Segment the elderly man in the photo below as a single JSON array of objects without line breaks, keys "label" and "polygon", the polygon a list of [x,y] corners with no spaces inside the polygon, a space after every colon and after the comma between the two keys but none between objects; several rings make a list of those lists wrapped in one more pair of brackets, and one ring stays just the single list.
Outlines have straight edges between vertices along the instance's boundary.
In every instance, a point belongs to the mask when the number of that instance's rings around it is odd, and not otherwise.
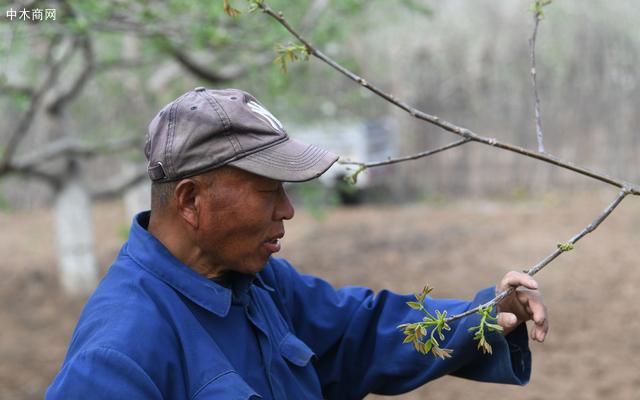
[{"label": "elderly man", "polygon": [[145,149],[152,186],[152,211],[139,214],[132,223],[129,239],[83,311],[60,371],[47,392],[46,399],[359,399],[369,393],[394,394],[405,392],[446,373],[483,381],[523,384],[528,381],[531,362],[525,321],[533,319],[532,339],[543,341],[548,328],[545,308],[533,279],[521,273],[509,272],[496,288],[481,290],[472,301],[426,299],[426,307],[457,313],[489,300],[496,291],[512,286],[526,286],[499,305],[499,320],[505,334],[493,333],[487,337],[494,349],[492,357],[478,351],[467,329],[477,322],[471,317],[454,323],[444,345],[455,350],[453,357],[444,361],[421,355],[405,344],[397,325],[421,319],[421,315],[404,304],[413,298],[383,291],[376,295],[366,288],[352,287],[335,289],[321,279],[300,274],[285,260],[273,258],[285,233],[284,222],[295,215],[282,183],[308,180],[319,176],[335,162],[338,156],[290,138],[279,121],[249,94],[238,90],[208,90],[198,87],[165,106],[150,124]]}]

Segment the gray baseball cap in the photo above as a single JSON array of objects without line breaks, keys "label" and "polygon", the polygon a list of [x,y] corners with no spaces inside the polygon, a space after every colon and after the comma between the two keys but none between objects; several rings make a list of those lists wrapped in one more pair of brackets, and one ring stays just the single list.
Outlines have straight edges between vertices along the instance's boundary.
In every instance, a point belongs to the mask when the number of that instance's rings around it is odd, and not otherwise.
[{"label": "gray baseball cap", "polygon": [[168,182],[200,174],[225,165],[230,165],[263,176],[280,181],[299,182],[310,180],[321,175],[337,160],[338,156],[318,147],[300,142],[289,137],[280,121],[275,117],[250,94],[236,89],[213,90],[200,87],[186,93],[164,107],[149,124],[145,147],[145,154],[148,160],[148,174],[153,182]]}]

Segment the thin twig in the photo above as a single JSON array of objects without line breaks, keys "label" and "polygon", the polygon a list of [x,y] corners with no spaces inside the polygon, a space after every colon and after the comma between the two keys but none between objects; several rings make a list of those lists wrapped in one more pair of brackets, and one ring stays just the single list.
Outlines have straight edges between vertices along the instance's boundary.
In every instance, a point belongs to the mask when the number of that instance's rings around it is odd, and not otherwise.
[{"label": "thin twig", "polygon": [[[617,196],[600,215],[596,218],[586,227],[581,231],[572,237],[567,243],[572,246],[582,238],[593,231],[602,223],[630,192],[626,187],[619,192]],[[488,302],[465,312],[451,316],[446,319],[447,323],[457,320],[475,313],[480,309],[496,305],[515,290],[515,286],[501,292]],[[529,276],[533,276],[549,264],[561,254],[568,251],[564,244],[557,247],[554,251],[534,266],[525,271]]]},{"label": "thin twig", "polygon": [[460,127],[452,123],[421,111],[385,92],[341,65],[317,49],[294,29],[290,25],[281,12],[275,12],[263,1],[256,1],[255,4],[264,12],[276,20],[307,48],[308,53],[321,60],[344,75],[391,103],[407,112],[414,117],[440,127],[445,130],[467,139],[513,152],[558,166],[603,182],[622,189],[626,189],[631,194],[640,196],[640,185],[631,184],[622,180],[610,177],[604,174],[592,171],[542,153],[534,152],[521,147],[501,142],[496,139],[482,136],[466,128]]},{"label": "thin twig", "polygon": [[386,160],[379,161],[367,163],[363,162],[349,161],[340,161],[337,163],[344,165],[356,165],[364,168],[379,167],[377,166],[387,165],[413,160],[433,155],[459,146],[469,142],[471,139],[462,139],[460,140],[438,148],[422,152],[412,155],[403,157],[395,158],[390,158]]},{"label": "thin twig", "polygon": [[538,151],[543,154],[545,151],[543,143],[543,135],[541,123],[540,101],[537,87],[536,74],[536,63],[535,52],[536,40],[539,24],[542,17],[541,13],[537,8],[533,15],[534,23],[533,32],[529,42],[530,48],[531,72],[531,80],[533,89],[534,97],[535,122],[536,126],[536,134],[538,145]]}]

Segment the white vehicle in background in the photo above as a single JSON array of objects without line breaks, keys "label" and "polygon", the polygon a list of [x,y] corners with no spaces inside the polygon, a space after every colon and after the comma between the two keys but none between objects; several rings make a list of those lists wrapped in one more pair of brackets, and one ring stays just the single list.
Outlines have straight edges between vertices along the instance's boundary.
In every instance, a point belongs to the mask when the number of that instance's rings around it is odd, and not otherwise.
[{"label": "white vehicle in background", "polygon": [[[359,122],[325,123],[309,126],[293,126],[288,130],[293,133],[292,137],[299,140],[316,145],[339,155],[341,161],[371,162],[383,160],[395,154],[397,149],[397,144],[388,121],[361,121]],[[358,175],[357,184],[354,188],[344,180],[345,176],[350,176],[358,166],[336,163],[318,179],[325,186],[335,191],[343,204],[352,204],[360,202],[362,193],[367,191],[386,186],[389,178],[392,173],[392,167],[386,166],[368,169]]]}]

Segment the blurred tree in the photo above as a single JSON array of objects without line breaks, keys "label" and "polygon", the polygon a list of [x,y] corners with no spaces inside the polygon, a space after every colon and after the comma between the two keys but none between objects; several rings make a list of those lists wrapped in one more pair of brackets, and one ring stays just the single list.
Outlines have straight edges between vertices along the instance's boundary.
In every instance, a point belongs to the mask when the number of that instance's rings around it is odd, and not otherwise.
[{"label": "blurred tree", "polygon": [[[140,115],[149,115],[159,107],[157,96],[173,97],[194,83],[223,86],[241,82],[260,93],[277,93],[287,82],[275,67],[267,68],[274,59],[273,45],[289,38],[282,29],[259,18],[231,18],[224,12],[223,1],[173,0],[158,1],[140,0],[61,0],[49,1],[27,0],[9,3],[1,12],[16,10],[32,15],[39,10],[56,8],[56,19],[0,19],[0,110],[7,115],[18,115],[8,122],[0,134],[0,178],[9,175],[19,175],[21,188],[29,181],[42,182],[55,197],[58,247],[62,286],[68,293],[85,293],[93,289],[97,278],[91,222],[91,202],[96,198],[119,195],[145,181],[145,168],[141,165],[139,152],[128,156],[128,149],[141,146],[142,134],[129,134],[131,126],[140,127]],[[305,32],[313,32],[313,37],[322,44],[338,38],[355,16],[372,3],[361,0],[308,0],[293,2],[279,1]],[[25,190],[32,198],[37,191],[28,183]],[[142,191],[148,190],[148,183],[144,183]],[[128,200],[141,197],[129,195]]]}]

